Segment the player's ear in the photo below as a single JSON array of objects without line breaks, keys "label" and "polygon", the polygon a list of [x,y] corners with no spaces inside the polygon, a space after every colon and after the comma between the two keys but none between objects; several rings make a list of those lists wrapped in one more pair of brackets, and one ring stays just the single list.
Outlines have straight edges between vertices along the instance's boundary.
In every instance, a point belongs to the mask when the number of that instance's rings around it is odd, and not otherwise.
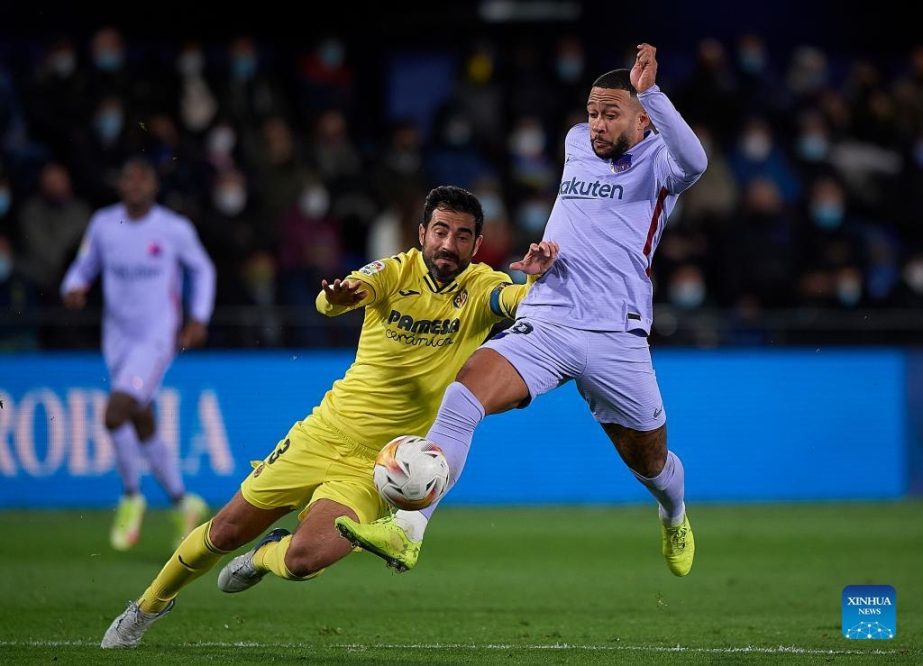
[{"label": "player's ear", "polygon": [[483,235],[481,235],[476,238],[473,251],[472,253],[472,257],[476,255],[483,240]]},{"label": "player's ear", "polygon": [[424,245],[424,241],[426,232],[426,227],[422,226],[424,225],[420,223],[418,233],[421,249]]},{"label": "player's ear", "polygon": [[639,113],[638,118],[638,129],[641,133],[647,130],[651,127],[651,122],[649,117],[646,111],[642,108]]}]

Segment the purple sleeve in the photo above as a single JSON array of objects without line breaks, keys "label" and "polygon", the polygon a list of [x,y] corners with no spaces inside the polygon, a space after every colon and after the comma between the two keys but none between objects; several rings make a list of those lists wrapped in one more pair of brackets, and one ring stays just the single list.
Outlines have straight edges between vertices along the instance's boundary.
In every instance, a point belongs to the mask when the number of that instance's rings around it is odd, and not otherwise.
[{"label": "purple sleeve", "polygon": [[707,166],[707,156],[698,138],[667,97],[658,86],[654,85],[643,92],[638,94],[638,98],[662,138],[667,149],[665,169],[668,189],[671,193],[676,194],[690,187],[704,172]]},{"label": "purple sleeve", "polygon": [[178,257],[183,266],[188,272],[192,283],[189,309],[191,318],[202,323],[207,323],[211,316],[214,305],[216,276],[214,266],[199,239],[191,222],[186,221],[182,226],[178,246]]},{"label": "purple sleeve", "polygon": [[62,296],[71,291],[78,289],[87,289],[97,277],[101,268],[101,259],[99,247],[98,231],[99,225],[98,218],[94,217],[88,227],[80,246],[77,256],[65,275],[60,288],[60,292]]}]

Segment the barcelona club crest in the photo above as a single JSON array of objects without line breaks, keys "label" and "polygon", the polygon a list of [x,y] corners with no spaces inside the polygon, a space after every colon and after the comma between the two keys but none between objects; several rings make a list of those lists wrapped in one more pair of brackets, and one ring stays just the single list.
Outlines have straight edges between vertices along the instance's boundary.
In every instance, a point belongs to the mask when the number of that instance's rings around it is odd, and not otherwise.
[{"label": "barcelona club crest", "polygon": [[462,289],[455,297],[453,301],[454,308],[459,308],[463,307],[466,302],[468,298],[468,294],[466,289]]},{"label": "barcelona club crest", "polygon": [[631,166],[631,154],[625,154],[617,160],[613,160],[610,164],[610,168],[613,174],[618,174],[628,170]]}]

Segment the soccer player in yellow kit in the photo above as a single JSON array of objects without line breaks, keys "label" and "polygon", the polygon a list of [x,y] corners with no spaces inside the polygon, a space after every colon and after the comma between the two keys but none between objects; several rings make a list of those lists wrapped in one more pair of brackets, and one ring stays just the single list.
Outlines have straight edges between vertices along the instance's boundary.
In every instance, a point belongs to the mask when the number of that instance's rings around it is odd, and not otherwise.
[{"label": "soccer player in yellow kit", "polygon": [[[181,588],[210,570],[225,554],[249,542],[286,514],[301,507],[295,534],[278,528],[263,537],[250,551],[231,560],[219,574],[218,586],[224,592],[239,592],[254,586],[269,572],[288,580],[303,581],[314,577],[349,553],[353,546],[335,528],[334,521],[343,515],[361,523],[374,521],[389,511],[374,486],[372,472],[376,455],[385,443],[399,435],[426,431],[432,423],[445,390],[472,352],[482,343],[496,323],[513,316],[529,285],[512,285],[507,275],[471,261],[482,240],[483,213],[478,199],[460,187],[444,186],[433,189],[426,198],[419,234],[421,247],[366,265],[343,280],[323,281],[317,300],[317,310],[332,317],[365,306],[365,315],[355,361],[342,379],[336,381],[310,416],[295,424],[273,450],[244,480],[239,491],[213,519],[191,531],[144,593],[112,622],[101,643],[102,648],[136,647],[151,624],[171,611]],[[532,245],[522,260],[510,266],[533,277],[544,273],[557,258],[557,243],[546,241]]]}]

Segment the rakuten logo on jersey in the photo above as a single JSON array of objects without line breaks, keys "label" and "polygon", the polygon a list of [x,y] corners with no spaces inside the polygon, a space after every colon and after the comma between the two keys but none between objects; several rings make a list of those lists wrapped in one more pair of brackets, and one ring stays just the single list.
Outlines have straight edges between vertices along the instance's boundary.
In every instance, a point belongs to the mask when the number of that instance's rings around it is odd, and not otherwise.
[{"label": "rakuten logo on jersey", "polygon": [[579,180],[575,177],[571,179],[562,181],[559,190],[559,194],[562,199],[600,199],[605,198],[622,200],[623,194],[623,187],[598,181],[592,182]]}]

